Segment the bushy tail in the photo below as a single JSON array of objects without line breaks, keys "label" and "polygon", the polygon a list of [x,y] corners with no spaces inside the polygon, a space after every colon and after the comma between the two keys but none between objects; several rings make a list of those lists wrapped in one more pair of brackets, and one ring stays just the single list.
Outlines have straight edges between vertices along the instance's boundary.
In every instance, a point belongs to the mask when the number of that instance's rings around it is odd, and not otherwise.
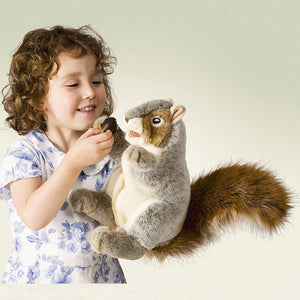
[{"label": "bushy tail", "polygon": [[189,255],[193,253],[202,246],[214,241],[218,233],[218,228],[224,228],[243,216],[247,217],[256,225],[270,232],[275,231],[284,224],[292,207],[290,198],[290,194],[283,184],[269,171],[255,165],[245,164],[234,164],[219,168],[205,176],[201,176],[191,184],[191,198],[186,220],[180,233],[167,245],[163,247],[159,247],[147,252],[147,256],[151,258],[155,258],[161,261],[170,256],[177,257]]}]

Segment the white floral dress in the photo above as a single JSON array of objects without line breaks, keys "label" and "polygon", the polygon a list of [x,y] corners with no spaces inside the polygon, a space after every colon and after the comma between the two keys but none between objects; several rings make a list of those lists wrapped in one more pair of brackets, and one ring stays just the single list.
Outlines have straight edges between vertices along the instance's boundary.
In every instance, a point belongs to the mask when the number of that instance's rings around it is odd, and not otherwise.
[{"label": "white floral dress", "polygon": [[[117,259],[92,251],[88,239],[93,229],[99,225],[97,222],[82,214],[74,212],[67,199],[54,219],[46,227],[36,232],[25,226],[17,213],[12,200],[9,183],[15,180],[40,176],[44,183],[59,164],[65,154],[56,148],[44,134],[33,130],[22,139],[11,146],[4,157],[0,171],[0,199],[7,202],[13,244],[13,248],[3,275],[2,283],[125,283],[125,277]],[[86,168],[82,171],[73,189],[82,187],[98,191],[102,188],[106,178],[114,166],[114,162],[107,156],[104,160],[97,164]]]}]

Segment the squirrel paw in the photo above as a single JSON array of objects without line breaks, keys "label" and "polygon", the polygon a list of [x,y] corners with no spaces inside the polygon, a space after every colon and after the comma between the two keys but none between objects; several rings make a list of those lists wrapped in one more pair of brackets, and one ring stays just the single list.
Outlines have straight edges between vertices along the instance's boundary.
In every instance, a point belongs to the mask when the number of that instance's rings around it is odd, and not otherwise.
[{"label": "squirrel paw", "polygon": [[71,205],[74,210],[78,212],[82,212],[83,210],[83,200],[82,200],[84,192],[81,190],[76,190],[72,192],[69,198],[70,205]]},{"label": "squirrel paw", "polygon": [[92,192],[90,190],[86,189],[78,189],[74,191],[70,194],[69,200],[70,204],[74,210],[78,212],[89,213],[89,212],[94,210],[97,204],[93,201],[93,197],[91,196]]},{"label": "squirrel paw", "polygon": [[155,159],[154,155],[150,153],[144,149],[140,147],[132,146],[129,153],[129,160],[137,165],[141,167],[146,167],[153,163]]},{"label": "squirrel paw", "polygon": [[112,257],[119,258],[134,260],[142,257],[145,253],[146,249],[141,246],[134,238],[130,236],[122,229],[118,230],[111,230],[105,226],[101,226],[96,228],[92,234],[91,241],[90,239],[91,246],[94,251],[99,253],[106,254]]}]

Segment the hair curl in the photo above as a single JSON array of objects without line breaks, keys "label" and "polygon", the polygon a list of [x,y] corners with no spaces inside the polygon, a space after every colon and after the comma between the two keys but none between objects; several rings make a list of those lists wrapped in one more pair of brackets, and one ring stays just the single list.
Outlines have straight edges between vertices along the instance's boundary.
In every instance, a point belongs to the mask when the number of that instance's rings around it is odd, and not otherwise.
[{"label": "hair curl", "polygon": [[113,67],[116,62],[116,58],[112,56],[110,50],[106,45],[102,37],[89,26],[83,26],[77,29],[60,26],[55,26],[49,29],[38,29],[28,32],[25,36],[22,43],[16,51],[13,56],[9,74],[9,84],[2,89],[3,99],[2,103],[9,116],[5,119],[10,127],[17,131],[19,135],[24,135],[33,130],[40,130],[44,132],[47,130],[46,116],[43,109],[43,100],[48,91],[49,83],[49,78],[57,73],[60,67],[58,59],[59,54],[63,52],[71,53],[75,57],[81,57],[87,54],[92,54],[96,56],[97,66],[101,66],[103,71],[105,88],[107,97],[103,113],[109,115],[113,112],[113,102],[110,83],[107,76],[113,73]]}]

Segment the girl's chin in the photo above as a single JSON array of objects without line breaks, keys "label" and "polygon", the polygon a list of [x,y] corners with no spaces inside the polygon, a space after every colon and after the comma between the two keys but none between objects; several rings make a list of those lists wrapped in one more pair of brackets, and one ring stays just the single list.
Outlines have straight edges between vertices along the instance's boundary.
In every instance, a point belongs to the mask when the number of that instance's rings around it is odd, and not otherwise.
[{"label": "girl's chin", "polygon": [[91,118],[90,120],[86,120],[85,122],[80,123],[80,128],[82,128],[82,130],[86,130],[92,127],[93,127],[94,123],[96,119],[97,118]]}]

